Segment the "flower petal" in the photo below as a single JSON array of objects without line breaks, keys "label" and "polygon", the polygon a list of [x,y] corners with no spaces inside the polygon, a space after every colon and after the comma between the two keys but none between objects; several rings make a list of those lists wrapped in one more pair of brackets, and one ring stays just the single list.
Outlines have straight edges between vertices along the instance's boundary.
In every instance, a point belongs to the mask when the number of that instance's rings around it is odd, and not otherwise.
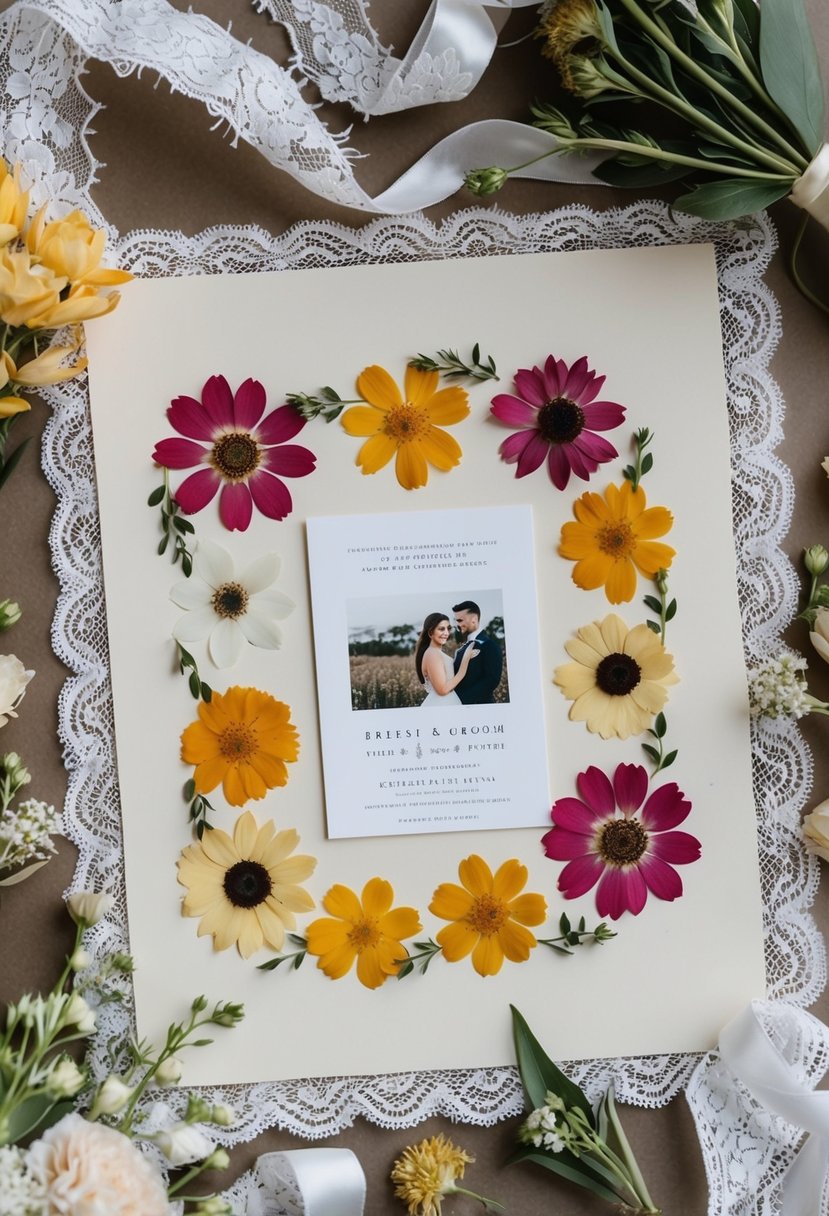
[{"label": "flower petal", "polygon": [[385,415],[372,406],[353,406],[345,411],[340,418],[341,425],[348,435],[360,437],[368,437],[376,434],[385,425]]},{"label": "flower petal", "polygon": [[212,589],[199,578],[195,576],[176,583],[170,590],[170,598],[177,606],[192,611],[211,605]]},{"label": "flower petal", "polygon": [[605,772],[597,767],[591,765],[583,772],[578,774],[576,784],[580,795],[585,804],[599,816],[605,817],[614,814],[616,803],[614,790],[610,780]]},{"label": "flower petal", "polygon": [[374,877],[367,882],[363,888],[361,901],[364,912],[367,917],[374,919],[385,915],[391,907],[393,900],[393,888],[389,882],[378,877]]},{"label": "flower petal", "polygon": [[648,775],[645,769],[640,765],[620,763],[616,768],[613,779],[616,803],[624,815],[628,817],[635,813],[641,806],[646,796],[648,788]]},{"label": "flower petal", "polygon": [[416,442],[409,442],[401,445],[397,451],[395,466],[396,477],[400,485],[407,490],[420,488],[426,485],[428,480],[428,466],[420,444]]},{"label": "flower petal", "polygon": [[234,426],[247,431],[252,431],[263,414],[267,402],[266,393],[263,385],[255,379],[247,378],[239,387],[235,395],[233,406],[234,420]]},{"label": "flower petal", "polygon": [[497,938],[501,951],[510,962],[522,962],[528,959],[532,948],[536,946],[536,938],[529,930],[513,921],[506,921],[498,931]]},{"label": "flower petal", "polygon": [[219,511],[222,522],[227,529],[231,531],[236,530],[245,531],[249,526],[252,516],[252,506],[251,491],[245,483],[225,483],[220,496]]},{"label": "flower petal", "polygon": [[365,441],[356,457],[356,462],[362,469],[364,475],[372,474],[384,467],[392,458],[397,450],[397,442],[382,431]]},{"label": "flower petal", "polygon": [[445,431],[433,426],[420,440],[420,447],[427,461],[440,471],[448,471],[457,466],[462,456],[462,449],[455,439]]},{"label": "flower petal", "polygon": [[592,836],[595,830],[599,819],[603,817],[600,812],[578,799],[570,797],[566,797],[557,800],[552,806],[551,815],[553,822],[556,827],[588,837]]},{"label": "flower petal", "polygon": [[641,817],[644,825],[649,831],[663,832],[673,828],[686,819],[692,808],[691,802],[687,800],[675,782],[669,782],[653,791],[644,806]]},{"label": "flower petal", "polygon": [[363,370],[357,378],[357,390],[360,396],[371,405],[384,412],[403,403],[399,388],[387,371],[379,365],[373,365]]},{"label": "flower petal", "polygon": [[255,437],[257,441],[267,446],[283,443],[293,438],[304,428],[306,421],[300,412],[292,405],[286,404],[271,411],[255,428]]},{"label": "flower petal", "polygon": [[380,965],[376,949],[365,948],[357,955],[357,975],[361,984],[372,990],[381,986],[385,981],[387,976]]},{"label": "flower petal", "polygon": [[188,439],[171,438],[160,441],[156,444],[152,456],[153,461],[163,467],[174,469],[190,468],[203,463],[207,455],[207,450],[202,445]]},{"label": "flower petal", "polygon": [[442,883],[434,892],[429,908],[433,915],[446,920],[462,920],[471,910],[473,902],[473,897],[470,892],[454,883]]},{"label": "flower petal", "polygon": [[192,439],[201,440],[211,442],[216,432],[216,427],[200,401],[188,396],[183,395],[174,399],[167,411],[167,417],[171,424],[180,434]]},{"label": "flower petal", "polygon": [[363,916],[362,906],[356,894],[349,888],[341,884],[334,884],[326,894],[323,900],[323,905],[329,914],[351,922],[355,922],[361,920]]},{"label": "flower petal", "polygon": [[640,866],[644,882],[650,890],[657,898],[668,901],[672,901],[680,897],[683,892],[683,885],[679,874],[669,865],[658,857],[652,855],[642,859]]},{"label": "flower petal", "polygon": [[450,386],[435,393],[430,400],[425,403],[425,409],[432,423],[441,426],[453,425],[465,419],[470,413],[468,395],[465,390],[457,386]]},{"label": "flower petal", "polygon": [[558,887],[565,897],[569,899],[580,897],[590,890],[599,879],[604,869],[604,865],[600,858],[595,855],[587,855],[570,860],[560,874],[558,881]]},{"label": "flower petal", "polygon": [[[608,602],[612,604],[629,603],[636,593],[637,579],[636,570],[633,563],[629,558],[615,560],[611,564],[605,582],[605,592]],[[656,573],[655,569],[652,573]]]},{"label": "flower petal", "polygon": [[531,406],[542,407],[549,399],[546,390],[542,373],[536,368],[531,369],[519,369],[514,376],[515,386],[518,392]]},{"label": "flower petal", "polygon": [[200,510],[212,500],[218,490],[221,483],[219,477],[212,468],[205,468],[191,475],[184,480],[175,492],[174,497],[184,514],[193,514]]},{"label": "flower petal", "polygon": [[547,904],[545,899],[542,895],[535,893],[527,893],[519,896],[510,903],[509,907],[511,916],[517,921],[524,925],[539,925],[543,923],[547,914]]},{"label": "flower petal", "polygon": [[458,868],[459,877],[463,885],[472,895],[476,896],[492,893],[493,876],[489,866],[479,855],[473,854],[460,862]]},{"label": "flower petal", "polygon": [[517,460],[516,478],[521,478],[537,470],[543,462],[549,448],[547,441],[537,432],[533,432],[524,446]]},{"label": "flower petal", "polygon": [[404,380],[404,393],[406,400],[416,407],[425,407],[435,395],[439,384],[439,373],[435,370],[424,370],[407,365]]},{"label": "flower petal", "polygon": [[663,861],[675,864],[688,864],[699,859],[701,855],[701,846],[699,841],[689,833],[678,831],[672,831],[652,836],[650,842],[650,856],[657,857]]},{"label": "flower petal", "polygon": [[492,399],[491,408],[491,413],[501,421],[514,426],[534,428],[538,412],[522,399],[510,394],[498,394]]},{"label": "flower petal", "polygon": [[454,921],[437,932],[436,941],[441,947],[446,961],[451,963],[459,961],[467,956],[474,948],[480,936],[466,921]]},{"label": "flower petal", "polygon": [[313,452],[303,446],[285,444],[280,446],[269,449],[264,456],[262,467],[275,474],[292,477],[300,477],[308,475],[313,472],[316,466],[316,458]]},{"label": "flower petal", "polygon": [[280,627],[266,614],[259,611],[255,606],[251,605],[246,614],[239,618],[238,622],[232,622],[236,627],[241,635],[252,645],[259,648],[274,650],[280,648],[282,641],[282,633]]},{"label": "flower petal", "polygon": [[211,541],[205,539],[199,541],[194,560],[193,567],[195,575],[201,578],[214,590],[223,584],[233,580],[234,570],[233,560],[228,551]]},{"label": "flower petal", "polygon": [[503,862],[493,876],[492,885],[492,893],[494,897],[508,902],[516,897],[526,884],[528,877],[527,867],[514,858]]},{"label": "flower petal", "polygon": [[637,916],[644,906],[647,898],[647,886],[639,869],[635,867],[625,870],[608,867],[600,880],[596,895],[596,906],[600,917],[608,916],[614,920],[619,919],[627,909]]},{"label": "flower petal", "polygon": [[556,825],[542,836],[541,840],[546,856],[552,860],[567,861],[584,856],[592,852],[590,838],[584,833],[567,830]]},{"label": "flower petal", "polygon": [[569,480],[571,469],[568,451],[566,446],[553,444],[549,448],[547,460],[549,476],[555,487],[560,490],[565,489]]},{"label": "flower petal", "polygon": [[233,427],[233,395],[226,378],[222,375],[214,375],[208,379],[203,387],[201,397],[202,406],[214,424],[220,428]]},{"label": "flower petal", "polygon": [[187,643],[206,640],[217,623],[217,617],[212,607],[209,603],[196,609],[189,611],[177,621],[172,631],[173,638],[178,642]]},{"label": "flower petal", "polygon": [[258,510],[266,517],[277,520],[282,520],[291,512],[293,505],[292,498],[289,490],[279,478],[262,470],[250,480],[250,494]]},{"label": "flower petal", "polygon": [[[267,553],[255,560],[242,571],[239,576],[239,582],[250,595],[255,595],[269,587],[278,577],[281,566],[281,560],[276,553]],[[229,581],[229,577],[221,581]]]},{"label": "flower petal", "polygon": [[233,666],[237,661],[241,653],[244,641],[244,636],[239,622],[227,618],[216,621],[215,614],[213,614],[215,626],[210,634],[208,649],[212,660],[218,668],[225,668]]},{"label": "flower petal", "polygon": [[624,420],[626,411],[624,406],[613,402],[605,401],[595,401],[589,404],[582,404],[586,429],[593,431],[605,431],[619,426]]},{"label": "flower petal", "polygon": [[493,935],[489,937],[481,937],[472,952],[472,962],[475,969],[480,975],[484,977],[497,974],[503,965],[504,955],[501,945],[497,936]]}]

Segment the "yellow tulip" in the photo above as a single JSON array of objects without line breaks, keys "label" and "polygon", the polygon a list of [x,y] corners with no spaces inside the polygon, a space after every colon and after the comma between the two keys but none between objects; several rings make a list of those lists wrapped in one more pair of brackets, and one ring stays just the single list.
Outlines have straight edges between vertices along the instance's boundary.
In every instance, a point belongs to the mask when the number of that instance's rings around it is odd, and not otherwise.
[{"label": "yellow tulip", "polygon": [[31,409],[30,403],[24,399],[16,396],[0,398],[0,418],[7,418]]},{"label": "yellow tulip", "polygon": [[72,285],[81,284],[90,287],[112,286],[129,281],[134,277],[128,272],[100,267],[106,236],[104,229],[95,230],[81,211],[75,210],[64,218],[45,223],[45,206],[37,213],[26,235],[26,243],[33,259],[47,266],[57,274],[65,276]]},{"label": "yellow tulip", "polygon": [[32,323],[32,318],[54,308],[59,302],[60,293],[66,285],[66,277],[56,277],[50,268],[43,266],[32,266],[27,249],[11,250],[7,247],[0,249],[0,319],[13,326]]},{"label": "yellow tulip", "polygon": [[16,164],[11,174],[4,161],[0,160],[0,245],[5,244],[19,236],[25,223],[29,200],[29,192],[21,190],[20,179],[21,164]]},{"label": "yellow tulip", "polygon": [[30,387],[52,384],[72,378],[87,367],[88,361],[86,357],[81,357],[71,366],[61,366],[62,360],[76,352],[78,346],[61,346],[50,348],[17,369],[13,377],[17,384]]},{"label": "yellow tulip", "polygon": [[80,284],[72,287],[65,299],[54,301],[43,311],[27,319],[26,323],[31,329],[50,328],[58,328],[68,324],[75,324],[105,315],[113,310],[120,300],[120,293],[114,292],[100,294],[95,287]]}]

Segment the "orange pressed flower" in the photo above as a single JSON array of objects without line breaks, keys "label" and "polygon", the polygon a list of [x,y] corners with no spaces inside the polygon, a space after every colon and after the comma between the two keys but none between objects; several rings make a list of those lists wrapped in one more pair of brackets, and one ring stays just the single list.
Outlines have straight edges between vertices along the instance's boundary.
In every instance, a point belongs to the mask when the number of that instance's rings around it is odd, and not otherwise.
[{"label": "orange pressed flower", "polygon": [[225,694],[213,693],[210,702],[200,702],[198,708],[199,719],[188,726],[182,734],[181,759],[195,766],[194,779],[196,792],[206,794],[222,783],[225,798],[232,806],[241,806],[251,799],[261,799],[269,789],[285,785],[288,779],[286,763],[296,761],[299,750],[298,734],[290,719],[290,707],[256,688],[233,686]]},{"label": "orange pressed flower", "polygon": [[536,946],[536,938],[525,926],[543,924],[547,911],[546,899],[540,894],[521,894],[528,877],[527,868],[515,859],[504,862],[493,875],[487,863],[480,857],[474,854],[459,863],[458,871],[462,886],[450,883],[441,884],[435,891],[429,910],[438,917],[453,922],[438,932],[437,940],[448,963],[459,961],[471,953],[474,968],[482,976],[497,974],[506,958],[514,962],[526,961],[532,948]]},{"label": "orange pressed flower", "polygon": [[620,487],[609,485],[603,496],[587,491],[574,504],[575,522],[566,522],[561,529],[560,555],[576,562],[571,576],[578,587],[588,590],[604,587],[607,600],[613,604],[632,601],[636,592],[637,572],[652,580],[660,569],[669,569],[676,550],[654,539],[666,534],[672,528],[673,516],[664,506],[647,508],[645,492],[640,486],[634,490],[628,480]]},{"label": "orange pressed flower", "polygon": [[468,394],[461,387],[452,386],[438,390],[439,372],[406,367],[403,395],[388,372],[377,364],[365,369],[357,378],[357,392],[368,404],[351,407],[342,415],[341,424],[348,434],[366,439],[355,460],[365,474],[372,474],[384,467],[394,456],[397,481],[407,490],[427,485],[429,465],[447,472],[460,462],[462,451],[456,440],[441,428],[461,421],[469,414]]},{"label": "orange pressed flower", "polygon": [[365,884],[360,899],[350,888],[336,883],[327,893],[322,902],[331,918],[320,918],[309,925],[306,932],[308,953],[318,957],[317,965],[331,980],[345,976],[356,960],[358,980],[371,990],[381,986],[389,976],[396,976],[408,956],[402,941],[423,929],[416,909],[409,907],[392,908],[394,893],[390,883],[375,876]]}]

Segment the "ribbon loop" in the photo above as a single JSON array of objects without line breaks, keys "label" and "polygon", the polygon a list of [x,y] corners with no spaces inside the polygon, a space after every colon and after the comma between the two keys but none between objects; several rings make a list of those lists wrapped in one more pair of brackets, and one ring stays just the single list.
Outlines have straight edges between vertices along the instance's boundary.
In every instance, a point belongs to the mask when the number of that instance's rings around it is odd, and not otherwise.
[{"label": "ribbon loop", "polygon": [[363,1216],[367,1182],[358,1160],[350,1149],[320,1147],[267,1153],[257,1159],[255,1171],[259,1187],[248,1201],[246,1216]]}]

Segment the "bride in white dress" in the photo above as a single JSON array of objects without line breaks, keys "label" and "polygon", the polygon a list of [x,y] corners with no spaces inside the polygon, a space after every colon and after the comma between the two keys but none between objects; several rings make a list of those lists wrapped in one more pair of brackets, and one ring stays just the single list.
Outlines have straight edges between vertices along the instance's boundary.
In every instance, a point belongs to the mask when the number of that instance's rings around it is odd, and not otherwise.
[{"label": "bride in white dress", "polygon": [[432,613],[426,617],[415,651],[415,662],[418,678],[425,687],[427,694],[420,707],[437,707],[460,706],[462,703],[454,690],[464,677],[469,664],[480,652],[468,646],[462,657],[458,672],[454,672],[453,660],[442,649],[451,634],[450,618],[440,613]]}]

